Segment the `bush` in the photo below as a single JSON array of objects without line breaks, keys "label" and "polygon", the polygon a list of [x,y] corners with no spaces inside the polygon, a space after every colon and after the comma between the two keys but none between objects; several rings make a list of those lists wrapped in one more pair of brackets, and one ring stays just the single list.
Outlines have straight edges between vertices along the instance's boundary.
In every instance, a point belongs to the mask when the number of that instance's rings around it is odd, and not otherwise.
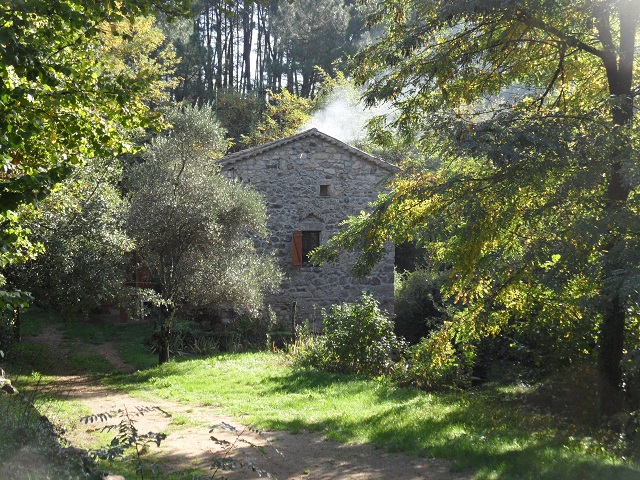
[{"label": "bush", "polygon": [[15,341],[15,332],[12,324],[13,318],[9,315],[4,314],[0,314],[0,351],[4,350],[5,351],[9,350]]},{"label": "bush", "polygon": [[393,330],[394,325],[379,308],[377,301],[370,295],[364,293],[359,303],[347,303],[337,306],[333,306],[329,312],[322,311],[325,332],[324,336],[318,337],[315,342],[298,356],[299,363],[309,365],[332,372],[379,375],[390,371],[394,363],[394,359],[403,348],[403,342],[397,338]]},{"label": "bush", "polygon": [[416,344],[423,338],[427,337],[431,332],[440,328],[448,317],[446,301],[442,297],[440,291],[442,284],[442,273],[435,272],[421,268],[412,272],[406,272],[397,276],[396,281],[395,306],[395,330],[396,334],[403,337],[411,344]]},{"label": "bush", "polygon": [[[623,358],[622,363],[623,379],[627,397],[628,404],[634,409],[640,410],[640,348],[636,348],[636,349],[628,351]],[[639,437],[640,435],[640,427],[639,429]]]},{"label": "bush", "polygon": [[408,348],[402,362],[395,372],[396,380],[402,385],[410,385],[421,389],[432,390],[469,387],[472,379],[473,362],[475,355],[475,349],[472,345],[456,346],[454,342],[454,334],[451,328],[445,325],[441,330],[431,332],[428,338],[423,338],[419,343]]}]

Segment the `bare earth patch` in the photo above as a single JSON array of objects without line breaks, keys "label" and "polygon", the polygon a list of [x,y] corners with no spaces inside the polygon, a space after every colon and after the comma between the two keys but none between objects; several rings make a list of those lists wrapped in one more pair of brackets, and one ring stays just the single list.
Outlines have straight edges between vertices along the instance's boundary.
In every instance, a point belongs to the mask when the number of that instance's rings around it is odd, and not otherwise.
[{"label": "bare earth patch", "polygon": [[[347,479],[352,480],[467,480],[471,476],[450,472],[448,462],[435,459],[416,458],[401,454],[389,453],[369,445],[345,444],[326,440],[321,434],[311,433],[292,434],[280,431],[256,432],[225,414],[218,407],[189,405],[163,400],[146,401],[109,389],[83,376],[60,376],[56,383],[56,389],[68,398],[82,403],[92,413],[68,428],[65,437],[74,445],[83,447],[92,436],[105,427],[118,425],[128,415],[140,434],[150,432],[168,434],[158,449],[154,444],[149,451],[161,472],[165,474],[197,468],[209,475],[214,473],[214,461],[225,457],[234,461],[236,469],[232,471],[219,471],[215,475],[237,480],[251,479],[269,476],[282,480],[306,479],[323,480]],[[118,356],[113,343],[106,343],[96,349],[125,373],[130,366],[124,364]],[[32,340],[58,347],[63,343],[62,334],[51,328]],[[225,440],[234,445],[230,450],[213,441],[212,436],[219,440]]]}]

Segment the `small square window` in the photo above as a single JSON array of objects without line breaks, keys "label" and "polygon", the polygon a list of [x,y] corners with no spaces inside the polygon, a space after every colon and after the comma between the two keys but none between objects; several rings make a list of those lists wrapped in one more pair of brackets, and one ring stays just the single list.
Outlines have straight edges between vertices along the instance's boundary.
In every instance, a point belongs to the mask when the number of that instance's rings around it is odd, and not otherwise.
[{"label": "small square window", "polygon": [[320,196],[323,197],[327,197],[330,195],[329,192],[329,185],[320,185]]}]

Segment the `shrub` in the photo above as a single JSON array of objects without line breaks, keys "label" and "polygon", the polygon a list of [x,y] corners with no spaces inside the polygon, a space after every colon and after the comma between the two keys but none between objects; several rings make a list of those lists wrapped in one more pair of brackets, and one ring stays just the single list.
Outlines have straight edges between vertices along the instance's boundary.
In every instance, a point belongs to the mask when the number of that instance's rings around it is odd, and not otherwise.
[{"label": "shrub", "polygon": [[332,307],[328,313],[323,310],[324,336],[318,337],[315,342],[299,356],[300,363],[314,366],[321,369],[333,372],[378,375],[390,371],[394,363],[394,358],[403,347],[403,342],[397,338],[393,330],[394,325],[380,309],[378,303],[371,295],[364,294],[358,303],[347,303]]},{"label": "shrub", "polygon": [[[636,348],[636,349],[628,351],[623,358],[622,363],[623,378],[627,396],[627,400],[631,408],[640,410],[640,348]],[[640,435],[640,426],[639,428],[639,437]]]},{"label": "shrub", "polygon": [[14,329],[12,323],[13,318],[9,315],[4,314],[0,314],[0,350],[6,351],[10,349],[15,340],[15,334]]},{"label": "shrub", "polygon": [[396,279],[395,308],[395,330],[396,334],[403,337],[411,344],[416,344],[423,338],[428,336],[433,330],[439,329],[448,317],[446,300],[442,298],[440,291],[442,284],[442,273],[435,272],[421,267],[416,271],[399,274]]},{"label": "shrub", "polygon": [[423,338],[419,343],[408,348],[401,364],[395,373],[396,380],[403,385],[410,385],[420,389],[431,390],[467,387],[471,384],[473,363],[475,355],[475,349],[470,345],[455,345],[453,330],[447,325],[437,331],[433,331],[427,338]]}]

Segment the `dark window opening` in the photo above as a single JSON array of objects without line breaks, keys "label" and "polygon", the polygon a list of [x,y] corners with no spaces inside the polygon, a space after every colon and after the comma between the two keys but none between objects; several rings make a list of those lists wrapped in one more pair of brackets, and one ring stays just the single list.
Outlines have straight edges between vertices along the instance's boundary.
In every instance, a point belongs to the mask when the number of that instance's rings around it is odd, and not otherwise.
[{"label": "dark window opening", "polygon": [[302,231],[302,265],[312,265],[309,258],[309,253],[314,249],[320,246],[320,231]]},{"label": "dark window opening", "polygon": [[328,197],[330,195],[329,192],[329,185],[320,185],[320,196],[324,197]]},{"label": "dark window opening", "polygon": [[310,266],[314,265],[310,262],[309,253],[316,248],[320,246],[320,231],[294,231],[292,237],[292,264],[294,268],[298,268],[302,266]]}]

